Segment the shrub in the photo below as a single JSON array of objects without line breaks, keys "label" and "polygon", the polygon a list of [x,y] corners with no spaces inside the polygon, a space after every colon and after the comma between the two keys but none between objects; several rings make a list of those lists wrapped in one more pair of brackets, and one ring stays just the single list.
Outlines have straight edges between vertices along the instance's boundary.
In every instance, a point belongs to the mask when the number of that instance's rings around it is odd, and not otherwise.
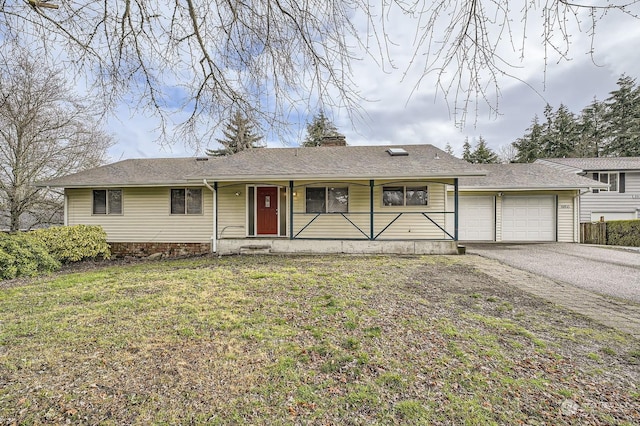
[{"label": "shrub", "polygon": [[48,252],[44,244],[31,236],[23,233],[16,234],[0,234],[0,279],[9,279],[21,276],[34,276],[46,272],[51,272],[56,270],[60,267],[60,263],[53,257]]},{"label": "shrub", "polygon": [[622,220],[618,221],[607,221],[607,244],[610,245],[627,246],[640,247],[640,220]]},{"label": "shrub", "polygon": [[35,238],[43,243],[54,258],[63,263],[74,262],[86,259],[102,258],[106,259],[110,258],[110,248],[106,240],[106,234],[100,226],[76,225],[74,226],[61,226],[35,230],[30,233]]}]

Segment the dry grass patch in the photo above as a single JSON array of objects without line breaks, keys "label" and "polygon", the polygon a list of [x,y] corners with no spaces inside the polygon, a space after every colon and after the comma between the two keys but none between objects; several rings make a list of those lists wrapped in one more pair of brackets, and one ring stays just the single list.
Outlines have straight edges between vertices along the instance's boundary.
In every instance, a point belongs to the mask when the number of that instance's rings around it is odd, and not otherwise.
[{"label": "dry grass patch", "polygon": [[0,424],[231,424],[611,424],[638,424],[638,410],[638,341],[557,308],[457,262],[455,257],[297,257],[255,256],[171,261],[105,268],[29,281],[0,291]]}]

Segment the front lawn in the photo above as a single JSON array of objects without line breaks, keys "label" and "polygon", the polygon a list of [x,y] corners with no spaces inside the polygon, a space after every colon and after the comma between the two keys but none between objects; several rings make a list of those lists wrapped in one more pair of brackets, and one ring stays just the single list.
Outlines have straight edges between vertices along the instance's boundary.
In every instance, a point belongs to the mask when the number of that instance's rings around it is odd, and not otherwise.
[{"label": "front lawn", "polygon": [[0,287],[0,424],[9,424],[301,424],[469,424],[640,424],[640,346],[637,340],[594,323],[520,291],[474,269],[471,256],[387,257],[312,256],[304,257],[248,256],[152,262],[63,274]]}]

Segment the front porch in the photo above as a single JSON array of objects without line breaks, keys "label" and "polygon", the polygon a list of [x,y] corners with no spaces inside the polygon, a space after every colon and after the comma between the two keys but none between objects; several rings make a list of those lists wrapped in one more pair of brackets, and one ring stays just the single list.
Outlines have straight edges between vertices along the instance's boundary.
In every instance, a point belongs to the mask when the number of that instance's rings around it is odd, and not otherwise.
[{"label": "front porch", "polygon": [[333,254],[337,253],[348,254],[394,254],[417,255],[438,254],[443,255],[458,254],[457,241],[433,241],[417,240],[387,241],[351,240],[308,240],[281,238],[266,238],[246,239],[235,238],[218,240],[217,253],[221,255],[242,254],[293,254]]}]

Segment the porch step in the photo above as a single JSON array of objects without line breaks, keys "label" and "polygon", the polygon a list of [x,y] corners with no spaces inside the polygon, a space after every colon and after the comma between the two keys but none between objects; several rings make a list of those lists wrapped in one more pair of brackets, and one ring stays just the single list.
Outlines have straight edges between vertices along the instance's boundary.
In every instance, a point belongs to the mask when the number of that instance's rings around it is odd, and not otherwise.
[{"label": "porch step", "polygon": [[271,253],[271,246],[269,245],[245,245],[240,247],[239,253],[242,254],[267,254]]}]

